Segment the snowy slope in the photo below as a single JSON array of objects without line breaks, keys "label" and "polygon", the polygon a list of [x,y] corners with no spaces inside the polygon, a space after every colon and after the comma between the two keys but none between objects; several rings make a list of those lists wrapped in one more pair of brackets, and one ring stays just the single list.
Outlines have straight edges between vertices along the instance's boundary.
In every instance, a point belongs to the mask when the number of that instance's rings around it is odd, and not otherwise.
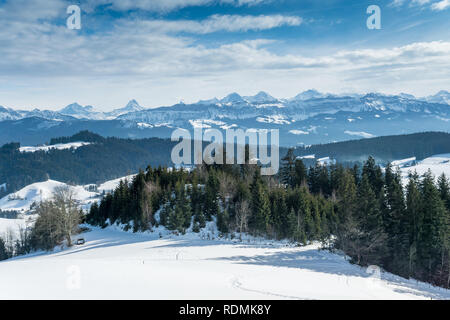
[{"label": "snowy slope", "polygon": [[[33,203],[37,203],[43,200],[47,200],[51,198],[54,192],[55,188],[65,186],[66,184],[53,180],[49,180],[44,182],[35,183],[27,186],[17,192],[6,196],[0,199],[0,210],[25,212],[29,210]],[[81,186],[69,186],[74,191],[76,200],[80,201],[80,203],[85,205],[89,203],[91,199],[96,197],[97,193],[88,192]]]},{"label": "snowy slope", "polygon": [[110,193],[114,191],[119,185],[120,181],[124,181],[126,180],[129,182],[133,181],[132,180],[136,175],[137,174],[132,174],[134,175],[131,175],[112,180],[106,182],[99,185],[97,189],[99,191],[97,192],[104,193],[102,192],[109,193]]},{"label": "snowy slope", "polygon": [[15,239],[19,236],[18,235],[20,229],[24,229],[32,223],[32,219],[25,218],[11,219],[0,218],[0,236],[2,239],[6,239],[8,233],[11,233]]},{"label": "snowy slope", "polygon": [[234,242],[227,240],[203,240],[191,234],[184,236],[165,236],[160,239],[157,233],[133,234],[108,228],[95,230],[82,235],[87,241],[85,245],[54,253],[30,255],[0,262],[0,299],[192,299],[431,299],[450,299],[450,291],[383,273],[379,279],[365,269],[350,264],[341,256],[324,251],[317,251],[317,244],[299,248],[268,241],[255,244]]},{"label": "snowy slope", "polygon": [[[41,201],[51,199],[56,187],[68,186],[67,184],[49,179],[48,181],[31,184],[16,192],[10,194],[0,199],[0,210],[9,211],[16,211],[26,213],[35,202],[38,203]],[[119,184],[122,179],[131,182],[135,174],[123,177],[105,182],[97,186],[96,192],[87,191],[91,185],[83,186],[69,186],[75,194],[75,198],[84,210],[89,209],[92,203],[100,200],[103,193],[112,192]],[[7,187],[3,183],[0,188]],[[2,232],[1,224],[0,226],[0,232]]]},{"label": "snowy slope", "polygon": [[402,160],[394,161],[392,164],[397,166],[401,169],[403,183],[405,186],[408,180],[408,173],[416,171],[418,175],[422,175],[430,169],[433,174],[437,179],[443,172],[450,179],[450,154],[442,154],[440,155],[435,155],[431,157],[425,159],[414,164],[415,158],[411,158]]}]

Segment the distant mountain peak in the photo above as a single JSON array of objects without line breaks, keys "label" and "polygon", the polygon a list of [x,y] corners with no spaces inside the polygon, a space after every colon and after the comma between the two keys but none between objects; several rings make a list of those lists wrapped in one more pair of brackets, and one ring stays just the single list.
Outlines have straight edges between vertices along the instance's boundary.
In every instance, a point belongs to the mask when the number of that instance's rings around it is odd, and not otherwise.
[{"label": "distant mountain peak", "polygon": [[269,94],[263,91],[260,91],[260,92],[253,96],[249,96],[245,97],[246,100],[251,103],[258,103],[273,102],[278,101],[277,99],[273,97]]},{"label": "distant mountain peak", "polygon": [[414,95],[409,94],[405,93],[400,93],[399,96],[403,98],[410,99],[416,99]]},{"label": "distant mountain peak", "polygon": [[128,102],[128,104],[122,109],[125,110],[136,111],[140,111],[144,110],[144,108],[140,106],[138,102],[134,99],[133,99]]},{"label": "distant mountain peak", "polygon": [[237,93],[231,93],[221,100],[220,101],[220,102],[225,104],[232,103],[241,103],[246,101]]},{"label": "distant mountain peak", "polygon": [[84,113],[88,112],[87,113],[93,112],[93,107],[91,106],[82,106],[76,102],[70,104],[64,108],[59,111],[60,113],[67,114]]},{"label": "distant mountain peak", "polygon": [[450,92],[449,92],[445,90],[442,90],[440,91],[434,95],[429,96],[422,99],[428,102],[444,104],[450,104]]},{"label": "distant mountain peak", "polygon": [[309,89],[299,94],[292,99],[294,100],[298,100],[303,101],[312,99],[316,99],[325,97],[326,95],[321,93],[318,91],[314,89]]},{"label": "distant mountain peak", "polygon": [[216,97],[215,98],[206,100],[201,100],[196,103],[196,104],[205,105],[214,105],[220,102]]}]

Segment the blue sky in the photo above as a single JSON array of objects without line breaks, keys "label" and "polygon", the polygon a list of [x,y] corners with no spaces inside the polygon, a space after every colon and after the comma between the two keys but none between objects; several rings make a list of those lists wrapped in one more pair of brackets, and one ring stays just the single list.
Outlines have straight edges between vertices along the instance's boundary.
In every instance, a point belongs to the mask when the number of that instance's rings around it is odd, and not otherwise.
[{"label": "blue sky", "polygon": [[[102,111],[124,106],[129,99],[136,98],[142,106],[151,107],[223,96],[231,92],[238,92],[243,95],[251,95],[263,90],[277,97],[291,97],[302,91],[313,88],[331,93],[358,92],[410,93],[420,96],[432,94],[442,89],[450,90],[450,0],[278,0],[0,0],[0,105],[23,109],[39,108],[58,109],[74,101],[95,106]],[[81,30],[68,30],[66,26],[67,7],[74,4],[82,9]],[[381,8],[381,30],[370,30],[366,27],[367,7],[374,4]]]}]

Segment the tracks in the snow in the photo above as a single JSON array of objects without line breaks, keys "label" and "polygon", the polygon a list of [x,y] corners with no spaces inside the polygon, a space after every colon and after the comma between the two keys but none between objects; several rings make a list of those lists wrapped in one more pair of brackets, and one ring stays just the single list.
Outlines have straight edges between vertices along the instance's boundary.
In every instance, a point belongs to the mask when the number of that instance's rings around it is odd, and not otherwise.
[{"label": "tracks in the snow", "polygon": [[231,284],[234,288],[249,292],[262,294],[265,295],[272,296],[284,299],[301,300],[314,300],[314,299],[302,297],[293,296],[280,294],[262,290],[252,289],[244,287],[237,277],[233,277],[231,281]]}]

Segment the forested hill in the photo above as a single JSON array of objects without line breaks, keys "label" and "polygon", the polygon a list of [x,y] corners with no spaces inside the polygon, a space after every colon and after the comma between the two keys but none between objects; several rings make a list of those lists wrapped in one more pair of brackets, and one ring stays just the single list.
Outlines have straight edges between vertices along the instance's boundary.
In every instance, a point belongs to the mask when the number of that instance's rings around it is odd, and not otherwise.
[{"label": "forested hill", "polygon": [[83,184],[98,183],[137,172],[141,168],[145,169],[148,165],[157,166],[167,166],[171,164],[170,157],[171,151],[175,143],[167,139],[151,138],[138,140],[114,138],[105,138],[89,132],[81,132],[71,137],[52,139],[51,144],[85,141],[92,144],[75,149],[56,150],[29,152],[19,152],[20,144],[16,143],[7,144],[0,148],[0,185],[7,183],[7,191],[0,190],[4,194],[13,192],[31,183],[45,181],[49,178],[66,183]]},{"label": "forested hill", "polygon": [[[176,143],[166,139],[155,138],[139,139],[126,139],[110,137],[106,138],[88,131],[82,131],[72,136],[55,138],[50,141],[51,145],[63,143],[78,142],[88,142],[92,144],[75,149],[41,151],[24,153],[19,151],[20,143],[10,143],[0,147],[0,185],[7,183],[7,191],[0,187],[0,196],[13,192],[31,183],[44,181],[49,178],[67,183],[82,184],[99,183],[145,169],[148,165],[157,166],[171,166],[171,150]],[[304,148],[296,148],[294,154],[299,155],[306,155],[315,154],[316,158],[325,157],[331,157],[342,163],[347,162],[363,162],[370,155],[382,163],[414,156],[420,159],[433,155],[443,153],[450,153],[450,133],[428,132],[406,135],[390,136],[311,146]],[[287,148],[280,148],[280,157],[287,153]],[[307,161],[308,166],[314,164]]]},{"label": "forested hill", "polygon": [[419,160],[437,154],[450,153],[450,134],[441,132],[427,132],[404,135],[386,136],[366,139],[356,140],[326,144],[322,144],[296,148],[294,153],[299,156],[311,155],[315,154],[316,158],[327,157],[335,159],[339,162],[356,161],[363,162],[369,155],[381,162],[386,162],[415,156]]}]

